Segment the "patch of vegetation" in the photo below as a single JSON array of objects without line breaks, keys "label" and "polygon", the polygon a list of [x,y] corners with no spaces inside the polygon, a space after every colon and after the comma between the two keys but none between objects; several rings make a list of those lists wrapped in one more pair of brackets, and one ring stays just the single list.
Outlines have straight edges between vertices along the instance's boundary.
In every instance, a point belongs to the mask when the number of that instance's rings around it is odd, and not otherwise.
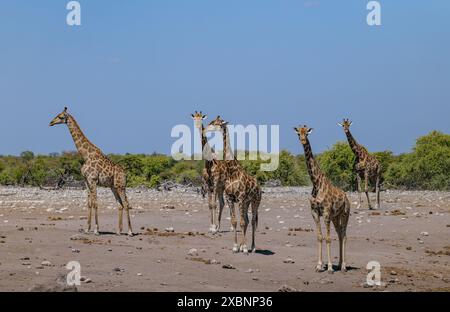
[{"label": "patch of vegetation", "polygon": [[[386,151],[373,153],[381,163],[383,168],[383,179],[385,188],[443,190],[450,190],[450,135],[434,131],[429,134],[418,138],[412,152],[396,156],[391,151]],[[25,151],[19,156],[0,156],[0,185],[40,186],[51,184],[57,184],[59,180],[70,179],[77,181],[83,181],[80,171],[84,160],[75,152],[54,153],[49,155],[36,155],[29,151]],[[176,161],[171,157],[159,154],[146,155],[142,154],[127,154],[125,155],[109,155],[112,161],[121,165],[126,169],[128,177],[128,186],[133,187],[139,186],[156,187],[165,181],[171,181],[183,184],[200,185],[204,162],[187,160]],[[305,162],[304,155],[294,155],[287,151],[281,151],[279,155],[279,165],[276,171],[260,171],[260,165],[268,161],[266,155],[252,155],[258,160],[249,160],[250,153],[246,153],[247,160],[241,161],[242,166],[251,174],[256,176],[261,185],[272,180],[284,186],[302,186],[310,184]],[[334,184],[348,190],[356,190],[356,177],[353,171],[354,165],[354,155],[346,142],[337,142],[333,147],[317,156],[321,168]]]}]

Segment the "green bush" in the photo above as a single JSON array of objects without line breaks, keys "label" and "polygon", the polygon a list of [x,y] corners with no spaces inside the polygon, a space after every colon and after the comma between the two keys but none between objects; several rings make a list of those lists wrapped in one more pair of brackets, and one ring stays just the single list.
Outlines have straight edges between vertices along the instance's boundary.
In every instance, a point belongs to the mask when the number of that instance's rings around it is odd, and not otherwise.
[{"label": "green bush", "polygon": [[[384,185],[389,188],[444,190],[450,190],[450,135],[435,131],[418,139],[411,153],[394,156],[392,152],[388,151],[373,153],[382,164]],[[0,156],[0,185],[26,185],[39,186],[51,181],[56,181],[62,177],[71,177],[77,180],[82,180],[81,171],[83,160],[76,152],[53,153],[49,155],[36,155],[29,151],[25,151],[19,156]],[[112,161],[121,165],[127,172],[127,182],[130,187],[142,186],[155,187],[167,180],[174,181],[179,183],[200,185],[204,161],[192,161],[188,160],[176,161],[170,156],[155,154],[149,155],[139,154],[133,155],[109,155]],[[283,186],[300,186],[310,184],[304,156],[300,155],[296,156],[287,151],[281,151],[279,155],[279,167],[274,171],[269,172],[261,171],[260,167],[263,162],[259,156],[257,161],[249,160],[240,161],[242,165],[247,172],[255,176],[261,184],[271,180],[279,180]],[[334,184],[348,190],[356,190],[356,177],[353,170],[354,166],[354,155],[346,142],[338,142],[329,149],[316,157],[322,169]],[[250,154],[246,152],[247,160]]]},{"label": "green bush", "polygon": [[395,188],[416,189],[443,190],[450,190],[450,135],[445,134],[437,131],[434,131],[418,139],[412,153],[402,155],[393,161],[386,172],[385,180],[388,185]]},{"label": "green bush", "polygon": [[331,149],[322,153],[318,158],[319,165],[327,177],[331,180],[333,184],[346,190],[352,190],[356,189],[356,177],[354,171],[354,167],[355,157],[349,145],[345,142],[337,142]]},{"label": "green bush", "polygon": [[279,158],[278,168],[273,171],[260,171],[261,164],[270,162],[268,161],[263,161],[259,156],[257,160],[248,160],[248,152],[247,155],[247,160],[241,161],[241,164],[248,173],[255,176],[261,184],[271,180],[279,180],[283,186],[301,186],[308,185],[309,181],[305,167],[306,167],[305,162],[284,149],[278,156]]}]

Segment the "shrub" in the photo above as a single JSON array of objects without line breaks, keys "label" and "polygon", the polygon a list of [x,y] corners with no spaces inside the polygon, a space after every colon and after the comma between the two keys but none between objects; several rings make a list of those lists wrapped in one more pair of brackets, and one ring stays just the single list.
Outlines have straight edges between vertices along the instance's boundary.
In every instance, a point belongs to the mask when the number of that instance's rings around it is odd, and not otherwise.
[{"label": "shrub", "polygon": [[412,153],[402,155],[390,165],[386,173],[386,183],[392,187],[411,189],[450,190],[450,135],[445,134],[437,131],[434,131],[418,139]]},{"label": "shrub", "polygon": [[321,168],[327,177],[331,180],[333,184],[346,190],[355,190],[357,186],[356,183],[356,177],[354,173],[354,167],[355,157],[349,145],[345,142],[338,142],[329,150],[324,152],[317,158]]}]

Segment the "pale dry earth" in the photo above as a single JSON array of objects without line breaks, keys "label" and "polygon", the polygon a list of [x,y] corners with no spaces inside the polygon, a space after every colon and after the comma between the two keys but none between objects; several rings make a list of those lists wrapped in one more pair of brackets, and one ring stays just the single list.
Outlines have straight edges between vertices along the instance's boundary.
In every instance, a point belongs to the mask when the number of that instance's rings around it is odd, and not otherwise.
[{"label": "pale dry earth", "polygon": [[[265,188],[260,209],[260,222],[257,234],[257,254],[232,254],[232,235],[229,231],[229,209],[225,208],[221,234],[213,235],[207,233],[209,226],[209,213],[206,200],[193,189],[176,189],[170,192],[142,189],[129,189],[128,194],[132,207],[132,220],[136,237],[116,236],[118,207],[109,189],[99,189],[99,215],[101,236],[87,235],[78,232],[86,227],[86,190],[66,190],[50,191],[32,188],[0,187],[0,291],[27,291],[34,288],[43,290],[54,289],[56,279],[63,280],[67,273],[66,264],[71,261],[79,261],[83,280],[77,291],[276,291],[282,288],[303,291],[450,291],[450,193],[421,191],[387,191],[382,193],[382,208],[372,212],[366,208],[356,209],[357,194],[349,194],[353,208],[348,227],[348,272],[316,273],[317,249],[316,233],[309,208],[309,188]],[[369,261],[378,261],[381,266],[381,286],[369,287],[365,284],[368,271],[366,267]],[[338,261],[337,234],[332,229],[332,252],[335,265]]]}]

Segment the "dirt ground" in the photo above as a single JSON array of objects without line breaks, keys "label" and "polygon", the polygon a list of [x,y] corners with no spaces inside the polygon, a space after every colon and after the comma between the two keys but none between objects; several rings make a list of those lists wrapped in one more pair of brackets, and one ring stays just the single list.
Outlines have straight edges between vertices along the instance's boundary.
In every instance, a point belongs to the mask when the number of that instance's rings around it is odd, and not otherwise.
[{"label": "dirt ground", "polygon": [[[82,282],[77,291],[274,291],[282,289],[304,291],[450,291],[450,193],[438,192],[412,192],[390,191],[382,192],[382,208],[372,212],[366,208],[356,209],[357,194],[349,194],[353,209],[348,228],[347,272],[318,273],[314,271],[317,259],[317,240],[309,205],[309,188],[266,188],[260,208],[257,238],[257,254],[232,254],[233,238],[230,232],[229,209],[225,207],[221,233],[214,235],[207,234],[209,226],[209,213],[206,200],[193,189],[177,189],[169,192],[141,189],[129,189],[128,194],[132,207],[132,221],[136,237],[116,236],[118,207],[109,189],[99,189],[99,218],[101,235],[97,236],[80,233],[86,226],[86,206],[87,196],[85,190],[69,190],[49,191],[32,188],[0,187],[0,291],[54,290],[68,272],[66,263],[77,260],[81,266]],[[381,266],[381,286],[370,287],[366,285],[367,265],[371,261],[378,261]],[[337,235],[332,229],[332,253],[336,266],[338,261]]]}]

